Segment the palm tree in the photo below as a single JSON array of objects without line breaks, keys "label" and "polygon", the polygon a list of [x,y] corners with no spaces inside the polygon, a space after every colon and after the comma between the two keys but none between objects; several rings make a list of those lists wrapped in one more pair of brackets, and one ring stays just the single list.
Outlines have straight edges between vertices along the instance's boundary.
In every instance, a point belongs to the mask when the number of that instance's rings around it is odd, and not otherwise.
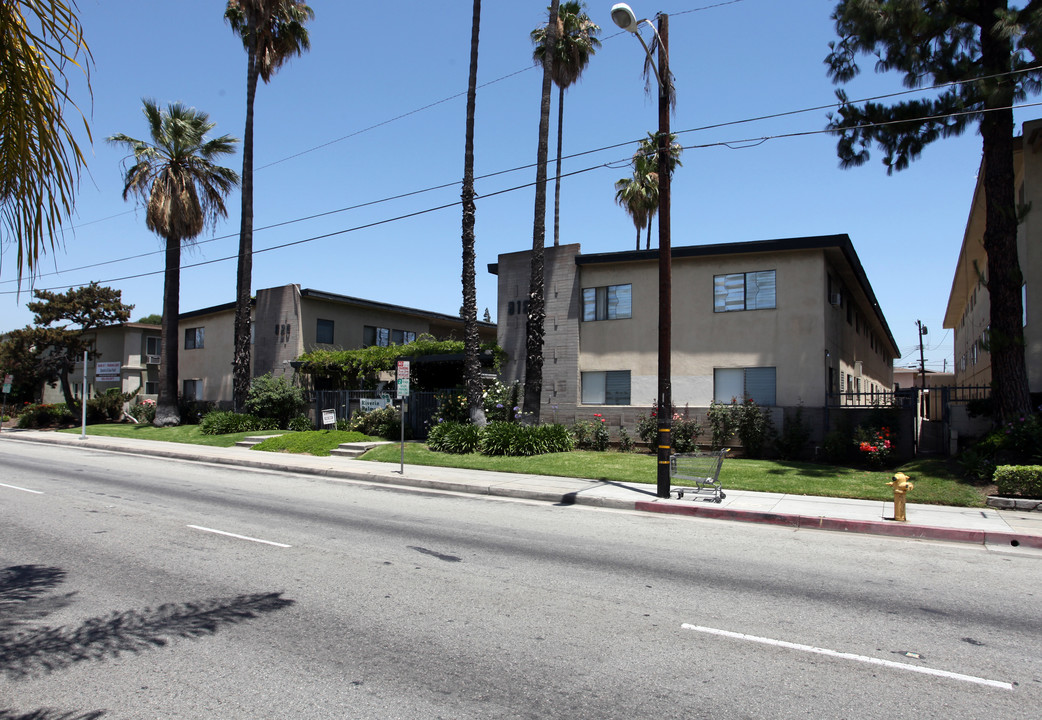
[{"label": "palm tree", "polygon": [[[658,133],[649,132],[648,137],[640,141],[638,149],[631,160],[634,168],[633,180],[643,187],[641,192],[631,191],[636,196],[642,196],[647,226],[646,249],[650,249],[651,228],[659,207],[658,139]],[[675,141],[676,135],[670,134],[670,145],[669,172],[670,179],[677,166],[683,166],[679,159],[684,147]],[[616,201],[619,201],[619,180],[616,184]]]},{"label": "palm tree", "polygon": [[233,404],[237,412],[242,410],[250,385],[250,311],[252,280],[253,192],[254,104],[258,77],[268,84],[280,67],[291,58],[310,48],[309,36],[304,24],[315,16],[313,10],[301,0],[228,0],[225,16],[233,31],[241,37],[248,59],[246,100],[247,104],[243,146],[242,206],[237,275],[236,306],[234,325]]},{"label": "palm tree", "polygon": [[[551,75],[552,81],[559,89],[555,194],[554,245],[559,245],[560,193],[561,183],[562,139],[565,90],[579,79],[601,42],[595,37],[601,30],[585,13],[585,4],[573,0],[561,4],[558,9]],[[547,26],[532,30],[531,37],[534,44],[533,59],[538,63],[543,64],[549,45]]]},{"label": "palm tree", "polygon": [[482,399],[479,352],[480,340],[477,327],[475,253],[475,229],[476,213],[474,183],[474,128],[481,0],[474,0],[473,10],[470,65],[466,114],[464,176],[461,196],[463,209],[462,232],[462,245],[463,263],[462,274],[466,393],[470,418],[474,424],[481,426],[486,424]]},{"label": "palm tree", "polygon": [[206,226],[227,215],[224,198],[240,181],[235,171],[217,165],[215,161],[219,156],[233,153],[238,140],[226,135],[211,139],[207,136],[215,126],[206,113],[173,102],[162,112],[155,100],[145,99],[142,106],[152,141],[137,140],[121,133],[108,138],[109,142],[127,147],[133,155],[124,162],[124,200],[135,194],[146,207],[146,227],[165,240],[165,262],[159,390],[154,424],[159,427],[179,424],[178,397],[178,334],[180,259],[181,244],[198,236]]},{"label": "palm tree", "polygon": [[[545,332],[544,259],[546,201],[546,171],[548,148],[551,80],[555,58],[553,53],[546,53],[543,59],[543,70],[537,152],[533,234],[529,294],[529,308],[526,327],[526,347],[523,409],[532,424],[539,424],[542,385],[543,341]],[[559,0],[552,0],[550,7],[547,44],[554,47],[556,34]]]},{"label": "palm tree", "polygon": [[[67,105],[77,109],[70,96],[64,70],[72,66],[84,72],[89,93],[91,54],[85,42],[74,2],[55,0],[20,0],[0,3],[0,120],[0,243],[17,242],[16,269],[19,283],[24,269],[32,277],[41,253],[60,242],[62,224],[72,214],[80,169],[87,165],[72,131],[72,114],[66,112]],[[88,143],[91,139],[89,126],[80,112]]]},{"label": "palm tree", "polygon": [[641,232],[646,225],[649,229],[648,242],[650,246],[650,217],[652,210],[658,204],[658,174],[646,157],[638,153],[633,159],[634,170],[630,178],[620,178],[615,184],[616,192],[615,200],[630,216],[636,229],[636,238],[635,249],[639,250]]}]

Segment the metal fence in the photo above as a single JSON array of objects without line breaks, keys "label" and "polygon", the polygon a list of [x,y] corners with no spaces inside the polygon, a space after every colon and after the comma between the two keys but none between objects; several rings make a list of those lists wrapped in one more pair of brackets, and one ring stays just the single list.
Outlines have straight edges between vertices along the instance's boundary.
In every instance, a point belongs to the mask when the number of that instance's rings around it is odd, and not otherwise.
[{"label": "metal fence", "polygon": [[[334,411],[336,420],[349,419],[355,411],[361,410],[361,399],[379,399],[387,394],[374,390],[321,390],[311,392],[309,400],[315,411],[315,420],[317,425],[322,426],[323,411]],[[425,392],[412,392],[409,398],[409,403],[405,418],[410,437],[414,439],[426,439],[430,419],[437,413],[439,392]]]}]

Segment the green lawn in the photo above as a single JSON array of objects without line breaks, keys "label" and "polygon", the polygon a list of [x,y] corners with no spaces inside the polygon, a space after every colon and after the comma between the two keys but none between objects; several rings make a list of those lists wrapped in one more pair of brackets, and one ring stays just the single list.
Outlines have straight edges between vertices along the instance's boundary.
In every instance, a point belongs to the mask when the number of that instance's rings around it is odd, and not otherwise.
[{"label": "green lawn", "polygon": [[[729,458],[724,461],[721,477],[724,489],[883,500],[892,500],[892,490],[886,484],[897,469],[909,475],[915,486],[908,496],[909,502],[983,508],[986,498],[985,488],[964,482],[946,461],[937,459],[917,460],[891,470],[877,471],[810,463]],[[577,451],[529,457],[487,457],[479,454],[455,455],[432,452],[424,444],[411,442],[405,445],[405,463],[413,465],[425,465],[595,479],[616,482],[656,483],[655,457],[642,453]],[[87,434],[229,447],[244,437],[274,434],[270,432],[237,433],[217,436],[204,436],[196,425],[154,429],[149,425],[107,424],[87,426]],[[341,443],[371,439],[356,433],[323,430],[310,432],[286,433],[257,445],[254,449],[324,455]],[[400,444],[377,446],[363,456],[364,460],[398,463],[401,458]],[[80,428],[70,428],[61,432],[80,433]]]},{"label": "green lawn", "polygon": [[[893,500],[892,489],[887,485],[893,473],[900,470],[910,476],[915,486],[908,496],[910,502],[975,507],[983,507],[986,499],[983,488],[965,483],[941,460],[918,460],[888,471],[874,471],[811,463],[727,458],[723,463],[721,478],[724,489],[881,500]],[[596,479],[615,482],[633,482],[654,484],[656,480],[656,459],[652,454],[578,451],[529,457],[487,457],[479,454],[457,455],[433,452],[421,443],[407,443],[405,447],[405,464],[412,464]],[[400,463],[400,445],[394,444],[374,448],[362,456],[364,460]]]}]

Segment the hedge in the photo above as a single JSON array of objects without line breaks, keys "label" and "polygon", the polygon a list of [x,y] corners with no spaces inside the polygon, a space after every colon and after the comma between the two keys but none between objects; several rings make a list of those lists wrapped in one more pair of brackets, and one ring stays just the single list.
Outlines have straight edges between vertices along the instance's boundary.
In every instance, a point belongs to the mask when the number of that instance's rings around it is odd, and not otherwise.
[{"label": "hedge", "polygon": [[994,476],[994,480],[998,488],[999,494],[1005,496],[1021,496],[1031,498],[1042,498],[1042,466],[1035,465],[1031,466],[1019,466],[1005,465],[997,467]]}]

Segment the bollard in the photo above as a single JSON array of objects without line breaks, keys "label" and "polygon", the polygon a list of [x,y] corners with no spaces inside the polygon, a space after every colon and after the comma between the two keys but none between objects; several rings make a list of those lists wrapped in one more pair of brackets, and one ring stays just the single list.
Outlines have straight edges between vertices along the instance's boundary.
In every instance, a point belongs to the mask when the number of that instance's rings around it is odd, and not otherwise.
[{"label": "bollard", "polygon": [[909,490],[913,489],[914,485],[910,482],[908,476],[899,472],[894,475],[892,481],[887,484],[893,488],[894,496],[894,520],[905,522],[906,518],[905,503],[906,505],[906,495]]}]

